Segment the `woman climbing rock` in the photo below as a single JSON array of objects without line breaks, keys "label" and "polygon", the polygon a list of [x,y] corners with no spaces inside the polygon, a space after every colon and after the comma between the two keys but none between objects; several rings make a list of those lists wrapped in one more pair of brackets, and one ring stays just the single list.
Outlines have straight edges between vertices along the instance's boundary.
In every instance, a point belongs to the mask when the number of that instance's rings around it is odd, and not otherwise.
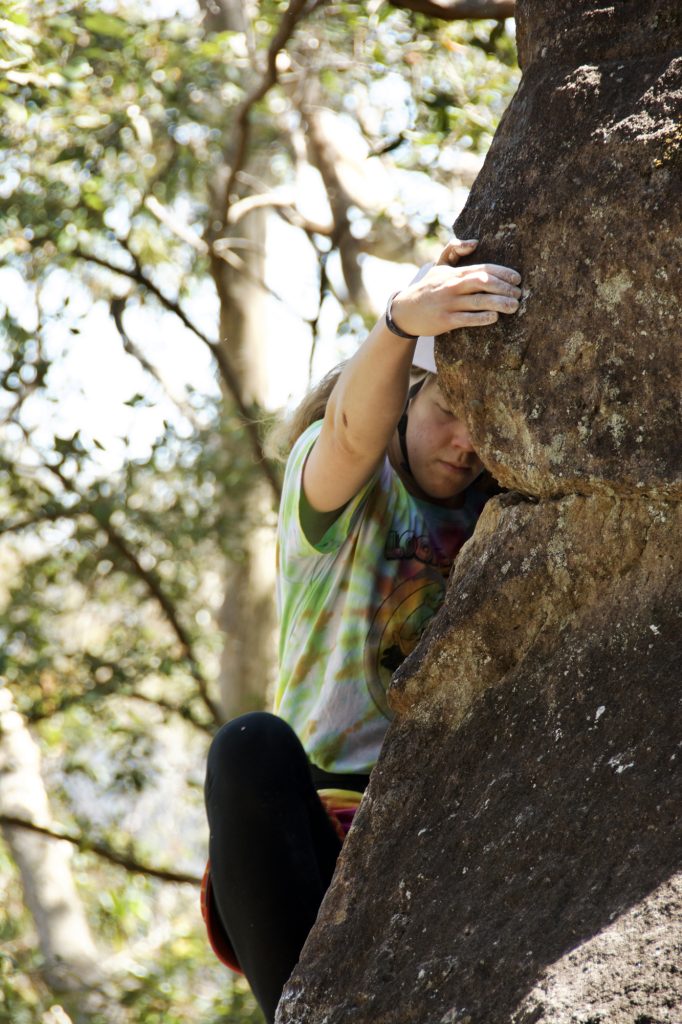
[{"label": "woman climbing rock", "polygon": [[279,674],[273,713],[258,712],[242,716],[220,728],[209,751],[205,802],[210,826],[209,861],[203,887],[203,910],[214,950],[225,963],[244,972],[269,1023],[327,890],[341,846],[377,758],[391,716],[386,694],[391,674],[411,650],[441,602],[452,561],[473,531],[488,494],[478,484],[482,469],[464,422],[448,408],[438,387],[433,356],[433,336],[460,328],[487,325],[518,308],[520,276],[514,270],[493,264],[456,266],[460,257],[471,257],[477,243],[452,241],[436,264],[391,298],[385,313],[353,358],[327,378],[302,402],[289,427],[289,453],[278,525]]}]

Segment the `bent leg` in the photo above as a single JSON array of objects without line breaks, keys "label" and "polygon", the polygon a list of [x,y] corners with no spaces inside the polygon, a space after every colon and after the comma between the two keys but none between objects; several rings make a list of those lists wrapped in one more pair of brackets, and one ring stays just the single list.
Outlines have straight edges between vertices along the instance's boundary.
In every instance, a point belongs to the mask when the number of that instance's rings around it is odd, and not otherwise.
[{"label": "bent leg", "polygon": [[281,719],[262,711],[241,716],[220,729],[209,751],[205,792],[210,831],[209,851],[213,891],[220,917],[246,976],[267,1018],[272,1021],[283,987],[297,961],[332,876],[341,843],[314,789],[306,754],[292,729]]}]

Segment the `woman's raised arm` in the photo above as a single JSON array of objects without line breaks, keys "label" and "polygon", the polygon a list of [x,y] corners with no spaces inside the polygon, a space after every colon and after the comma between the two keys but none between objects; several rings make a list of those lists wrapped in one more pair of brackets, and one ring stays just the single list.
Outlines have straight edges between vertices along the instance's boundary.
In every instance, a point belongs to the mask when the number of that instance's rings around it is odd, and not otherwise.
[{"label": "woman's raised arm", "polygon": [[[328,514],[342,509],[366,483],[383,457],[405,407],[415,343],[391,333],[383,316],[353,358],[344,367],[327,404],[322,430],[308,457],[303,476],[304,495],[313,512]],[[456,267],[457,260],[472,253],[478,243],[453,241],[445,248],[438,262],[420,279],[396,295],[392,305],[392,320],[404,332],[414,335],[437,335],[461,327],[483,326],[494,322],[500,313],[514,313],[518,307],[520,275],[515,270],[492,264]]]}]

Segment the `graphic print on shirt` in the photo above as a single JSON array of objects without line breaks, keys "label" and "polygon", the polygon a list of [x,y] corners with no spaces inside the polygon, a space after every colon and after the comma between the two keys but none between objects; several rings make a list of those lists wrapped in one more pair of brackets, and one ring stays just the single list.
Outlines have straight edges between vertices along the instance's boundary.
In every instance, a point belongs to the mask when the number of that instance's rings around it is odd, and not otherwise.
[{"label": "graphic print on shirt", "polygon": [[[415,560],[423,564],[438,566],[443,573],[447,574],[452,564],[453,557],[445,554],[433,545],[428,535],[419,533],[409,528],[400,534],[395,529],[389,532],[383,555],[388,561],[399,560]],[[455,536],[459,547],[464,541],[465,537],[460,529],[454,529]]]},{"label": "graphic print on shirt", "polygon": [[426,565],[414,575],[402,581],[377,610],[368,633],[364,653],[365,675],[369,692],[375,705],[386,718],[390,719],[394,716],[387,702],[387,690],[392,675],[416,645],[427,625],[442,603],[446,584],[443,574],[433,567]]}]

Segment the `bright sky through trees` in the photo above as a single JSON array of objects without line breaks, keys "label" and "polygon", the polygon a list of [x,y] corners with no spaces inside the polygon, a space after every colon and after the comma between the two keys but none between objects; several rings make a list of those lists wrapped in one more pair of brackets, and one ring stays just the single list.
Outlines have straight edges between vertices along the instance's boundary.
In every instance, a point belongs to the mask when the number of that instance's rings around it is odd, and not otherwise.
[{"label": "bright sky through trees", "polygon": [[[442,246],[519,77],[510,23],[435,21],[377,0],[298,4],[280,0],[228,1],[235,24],[246,14],[245,31],[229,29],[207,2],[181,0],[0,0],[0,383],[0,660],[7,705],[44,756],[33,782],[47,793],[55,825],[85,849],[72,866],[81,898],[111,978],[118,1015],[72,1016],[80,1024],[209,1024],[256,1020],[253,1001],[227,978],[205,942],[193,887],[168,885],[167,871],[200,872],[206,837],[201,788],[207,744],[224,715],[264,704],[269,664],[265,640],[274,593],[269,567],[281,467],[261,453],[268,410],[297,401],[309,384],[355,348],[391,294]],[[58,1002],[43,975],[43,953],[22,894],[18,859],[0,843],[0,930],[11,961],[0,958],[0,1018],[7,1007],[12,1024],[36,1024]],[[290,7],[301,14],[278,57],[279,78],[249,107],[268,67],[268,52]],[[265,338],[266,387],[250,382],[239,340],[253,353]],[[250,310],[263,307],[264,325],[246,330],[234,314],[246,294]],[[266,241],[252,226],[243,207],[266,211]],[[256,680],[253,694],[229,689],[234,677]],[[246,108],[249,134],[241,157],[238,145]],[[253,653],[252,672],[242,671],[241,652]]]},{"label": "bright sky through trees", "polygon": [[[104,446],[96,456],[103,472],[117,469],[125,458],[145,457],[166,418],[183,431],[183,419],[174,402],[160,388],[146,411],[133,410],[125,403],[148,386],[138,362],[123,351],[105,300],[92,304],[92,296],[64,271],[55,271],[40,296],[45,313],[56,315],[68,296],[72,328],[62,322],[45,332],[52,365],[48,391],[27,400],[25,409],[29,422],[37,427],[49,420],[51,429],[62,435],[79,431]],[[270,214],[266,247],[266,284],[287,303],[270,296],[266,300],[270,328],[267,333],[269,380],[268,406],[274,410],[295,404],[309,386],[310,335],[302,321],[313,314],[316,301],[316,255],[302,233]],[[208,394],[215,389],[213,367],[206,349],[172,314],[146,307],[130,307],[131,334],[141,339],[152,363],[163,367],[163,378],[170,395],[182,396],[187,385]],[[453,192],[417,173],[396,171],[391,182],[397,201],[407,210],[418,209],[421,217],[439,217],[446,223],[453,221],[467,194],[465,188]],[[356,337],[338,338],[337,330],[344,311],[332,298],[325,304],[312,375],[316,380],[356,349]],[[413,264],[393,264],[367,255],[362,266],[366,286],[379,314],[387,295],[409,281],[416,268]],[[36,311],[31,288],[12,267],[0,269],[0,300],[28,331],[36,328]],[[193,319],[211,335],[218,317],[217,299],[209,280],[195,288],[186,305]],[[328,217],[329,207],[318,171],[308,167],[303,211],[312,221]],[[376,83],[384,107],[394,106],[398,125],[404,102],[404,83],[393,73]],[[361,156],[367,149],[349,118],[346,126],[348,147],[358,146]],[[329,272],[343,290],[338,258],[330,260]],[[176,6],[156,0],[164,10]]]}]

